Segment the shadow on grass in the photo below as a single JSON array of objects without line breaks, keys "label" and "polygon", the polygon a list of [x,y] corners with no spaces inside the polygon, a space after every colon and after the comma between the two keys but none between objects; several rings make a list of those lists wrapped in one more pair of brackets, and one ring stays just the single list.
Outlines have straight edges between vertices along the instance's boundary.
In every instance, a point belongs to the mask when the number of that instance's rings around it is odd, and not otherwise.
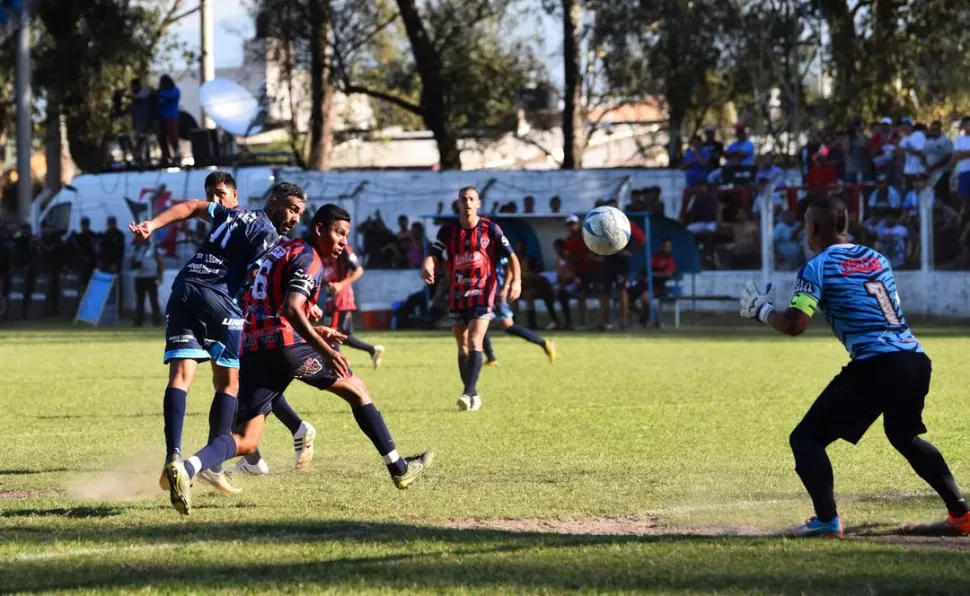
[{"label": "shadow on grass", "polygon": [[[940,549],[908,549],[903,554],[894,546],[863,541],[831,542],[742,537],[569,535],[477,529],[455,529],[391,523],[311,522],[196,523],[119,527],[7,528],[0,536],[0,545],[30,546],[22,554],[0,558],[5,577],[0,591],[139,589],[149,588],[246,591],[292,587],[315,589],[453,592],[472,589],[490,592],[591,590],[722,591],[845,593],[902,592],[965,593],[970,562],[964,553]],[[57,542],[59,550],[36,554],[30,552]]]},{"label": "shadow on grass", "polygon": [[58,517],[79,519],[94,518],[103,518],[116,516],[122,514],[123,510],[118,508],[103,506],[83,506],[72,508],[45,508],[17,509],[0,513],[0,518],[31,517]]},{"label": "shadow on grass", "polygon": [[5,476],[9,475],[13,476],[42,474],[74,471],[76,470],[63,467],[59,468],[41,469],[29,469],[25,468],[21,469],[0,469],[0,476]]}]

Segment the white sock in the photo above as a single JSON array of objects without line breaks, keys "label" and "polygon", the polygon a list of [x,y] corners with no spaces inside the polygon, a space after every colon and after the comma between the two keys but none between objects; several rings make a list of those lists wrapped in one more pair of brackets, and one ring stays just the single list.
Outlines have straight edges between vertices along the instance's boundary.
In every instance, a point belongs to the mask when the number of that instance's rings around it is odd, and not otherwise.
[{"label": "white sock", "polygon": [[390,452],[382,456],[383,462],[387,465],[391,465],[401,459],[396,449],[395,449]]},{"label": "white sock", "polygon": [[185,462],[187,467],[191,466],[190,476],[194,477],[197,473],[201,471],[201,462],[198,457],[193,455]]}]

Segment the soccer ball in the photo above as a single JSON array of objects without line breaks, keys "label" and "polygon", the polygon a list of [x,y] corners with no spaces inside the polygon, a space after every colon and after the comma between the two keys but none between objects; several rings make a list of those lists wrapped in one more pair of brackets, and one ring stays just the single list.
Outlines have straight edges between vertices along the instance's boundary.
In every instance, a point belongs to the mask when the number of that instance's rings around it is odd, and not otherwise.
[{"label": "soccer ball", "polygon": [[631,225],[625,214],[618,209],[608,206],[602,206],[593,210],[585,217],[582,227],[583,238],[586,245],[591,251],[599,255],[612,255],[624,249],[631,239]]}]

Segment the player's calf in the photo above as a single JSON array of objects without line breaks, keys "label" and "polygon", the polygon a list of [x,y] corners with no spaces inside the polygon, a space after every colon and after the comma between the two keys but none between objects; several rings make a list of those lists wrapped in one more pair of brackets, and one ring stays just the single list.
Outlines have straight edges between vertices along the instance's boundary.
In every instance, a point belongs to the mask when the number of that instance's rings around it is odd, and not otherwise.
[{"label": "player's calf", "polygon": [[366,387],[362,380],[354,376],[344,379],[340,379],[328,389],[351,405],[353,415],[361,431],[369,438],[381,457],[396,486],[401,489],[405,488],[431,464],[433,453],[427,452],[418,456],[403,458],[399,455],[383,417],[371,400]]}]

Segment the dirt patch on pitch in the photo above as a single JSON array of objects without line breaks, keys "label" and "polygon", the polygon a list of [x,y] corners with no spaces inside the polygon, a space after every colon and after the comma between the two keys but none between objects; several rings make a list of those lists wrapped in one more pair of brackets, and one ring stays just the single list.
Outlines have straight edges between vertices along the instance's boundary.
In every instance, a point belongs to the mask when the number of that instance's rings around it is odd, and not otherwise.
[{"label": "dirt patch on pitch", "polygon": [[57,493],[53,491],[9,490],[0,490],[0,500],[17,500],[48,497],[55,496]]},{"label": "dirt patch on pitch", "polygon": [[597,518],[571,519],[475,519],[455,521],[447,526],[463,530],[493,530],[517,533],[541,533],[569,535],[624,536],[703,536],[708,537],[731,536],[762,536],[777,535],[778,531],[752,526],[731,526],[711,524],[692,526],[673,526],[656,517],[599,517]]}]

